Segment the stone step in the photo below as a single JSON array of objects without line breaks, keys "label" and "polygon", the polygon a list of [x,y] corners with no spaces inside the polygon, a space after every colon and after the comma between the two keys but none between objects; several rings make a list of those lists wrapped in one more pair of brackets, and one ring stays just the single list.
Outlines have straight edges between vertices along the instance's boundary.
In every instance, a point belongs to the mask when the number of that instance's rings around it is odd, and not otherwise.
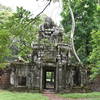
[{"label": "stone step", "polygon": [[44,89],[43,92],[43,94],[55,94],[55,90],[53,89]]}]

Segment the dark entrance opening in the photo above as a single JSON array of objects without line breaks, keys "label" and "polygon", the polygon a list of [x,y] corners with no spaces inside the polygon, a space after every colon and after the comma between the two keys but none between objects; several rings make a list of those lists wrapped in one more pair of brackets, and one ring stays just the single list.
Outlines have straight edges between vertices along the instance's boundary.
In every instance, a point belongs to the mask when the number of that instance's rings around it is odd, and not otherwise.
[{"label": "dark entrance opening", "polygon": [[81,82],[80,78],[80,74],[79,69],[76,68],[75,70],[74,79],[74,84],[75,86],[79,86]]},{"label": "dark entrance opening", "polygon": [[55,90],[56,86],[56,68],[54,67],[47,67],[43,69],[43,88],[46,89],[51,89]]},{"label": "dark entrance opening", "polygon": [[26,86],[26,77],[20,76],[18,78],[18,85],[21,86]]}]

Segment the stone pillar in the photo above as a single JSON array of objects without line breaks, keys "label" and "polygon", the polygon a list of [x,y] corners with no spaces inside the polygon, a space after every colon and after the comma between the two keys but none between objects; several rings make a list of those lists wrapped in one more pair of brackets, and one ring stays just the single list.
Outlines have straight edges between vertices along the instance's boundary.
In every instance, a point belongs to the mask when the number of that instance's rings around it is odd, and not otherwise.
[{"label": "stone pillar", "polygon": [[66,87],[66,71],[67,73],[66,69],[66,65],[63,65],[62,68],[62,84],[63,82],[62,86],[64,90]]},{"label": "stone pillar", "polygon": [[86,69],[82,69],[81,67],[81,86],[83,86],[87,84],[87,70]]},{"label": "stone pillar", "polygon": [[40,91],[44,90],[43,89],[43,85],[42,83],[43,77],[43,67],[41,65],[40,70]]},{"label": "stone pillar", "polygon": [[[59,79],[58,77],[59,81],[59,85],[58,83],[59,87],[59,91],[61,91],[63,86],[63,80],[62,77],[63,77],[62,73],[63,75],[62,70],[62,66],[60,66],[59,69]],[[64,78],[64,80],[65,80],[65,79]]]},{"label": "stone pillar", "polygon": [[18,69],[16,67],[16,71],[14,77],[14,84],[16,88],[18,85]]},{"label": "stone pillar", "polygon": [[12,71],[10,75],[10,84],[13,85],[14,85],[14,80],[15,82],[14,77],[14,72]]},{"label": "stone pillar", "polygon": [[57,64],[56,71],[56,92],[60,91],[59,90],[59,85],[58,87],[59,81],[59,66]]}]

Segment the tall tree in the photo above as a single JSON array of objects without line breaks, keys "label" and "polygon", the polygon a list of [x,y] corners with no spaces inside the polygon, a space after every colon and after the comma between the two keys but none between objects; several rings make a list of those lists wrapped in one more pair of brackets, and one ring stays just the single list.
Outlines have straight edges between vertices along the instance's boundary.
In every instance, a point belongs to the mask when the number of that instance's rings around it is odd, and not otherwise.
[{"label": "tall tree", "polygon": [[[86,63],[89,61],[87,60],[89,55],[91,51],[91,43],[90,45],[91,38],[91,34],[90,34],[93,28],[95,27],[94,22],[94,16],[96,9],[96,4],[95,0],[92,1],[92,2],[89,0],[72,0],[71,3],[72,9],[73,7],[73,11],[75,18],[76,25],[75,30],[76,28],[75,33],[75,46],[78,54],[83,62]],[[62,24],[65,30],[65,33],[69,35],[70,35],[71,25],[71,17],[69,13],[69,10],[67,4],[68,6],[68,2],[67,0],[63,0],[63,11],[61,15],[62,15],[63,21],[62,19]]]},{"label": "tall tree", "polygon": [[[22,8],[17,7],[17,11],[15,13],[11,13],[9,9],[4,6],[0,6],[0,19],[1,17],[0,24],[0,62],[5,62],[7,60],[11,60],[12,57],[14,59],[19,57],[20,56],[24,58],[25,60],[29,60],[27,59],[27,55],[28,55],[32,52],[31,49],[32,51],[31,44],[32,42],[37,40],[37,37],[38,27],[41,21],[40,17],[37,17],[35,20],[33,17],[31,13],[31,12],[26,10],[21,7]],[[28,24],[30,21],[33,21],[34,19],[35,23],[31,22],[32,23]],[[27,24],[27,28],[26,26]]]}]

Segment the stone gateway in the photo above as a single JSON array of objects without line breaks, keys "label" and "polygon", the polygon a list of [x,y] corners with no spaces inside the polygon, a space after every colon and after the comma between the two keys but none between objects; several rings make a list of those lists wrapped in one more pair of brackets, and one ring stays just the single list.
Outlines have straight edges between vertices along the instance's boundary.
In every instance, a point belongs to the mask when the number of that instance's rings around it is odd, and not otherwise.
[{"label": "stone gateway", "polygon": [[56,25],[54,23],[51,18],[46,17],[44,24],[43,23],[40,27],[38,38],[38,42],[33,43],[32,46],[33,50],[30,63],[18,62],[14,62],[10,65],[12,70],[11,71],[10,79],[11,83],[14,87],[26,87],[30,89],[42,91],[45,89],[52,89],[57,92],[64,91],[73,87],[77,86],[81,86],[86,85],[87,81],[86,80],[87,76],[87,72],[85,68],[84,70],[80,65],[78,65],[74,62],[73,62],[75,58],[72,50],[71,45],[64,43],[63,38],[63,33],[61,29]]}]

